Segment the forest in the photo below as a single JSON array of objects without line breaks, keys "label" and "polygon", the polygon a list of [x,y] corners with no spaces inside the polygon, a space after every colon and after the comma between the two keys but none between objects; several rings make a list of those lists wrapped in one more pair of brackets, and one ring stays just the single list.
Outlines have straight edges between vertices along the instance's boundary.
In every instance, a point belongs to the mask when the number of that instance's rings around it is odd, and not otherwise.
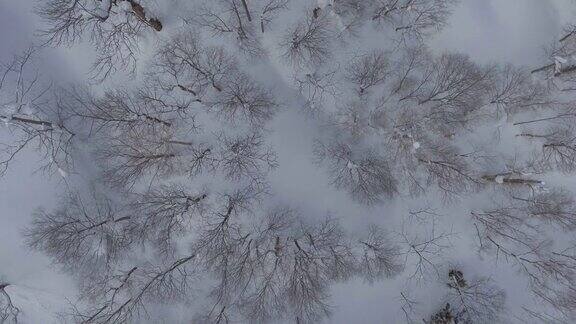
[{"label": "forest", "polygon": [[[576,26],[568,23],[542,43],[537,64],[527,65],[510,62],[480,62],[461,50],[436,49],[430,40],[447,28],[460,0],[28,0],[38,24],[28,45],[0,62],[0,188],[11,188],[6,179],[17,167],[19,180],[38,173],[56,185],[45,190],[56,202],[35,208],[22,228],[2,219],[10,210],[0,204],[0,221],[21,239],[20,246],[48,260],[47,266],[72,281],[73,291],[48,291],[3,274],[2,253],[11,248],[0,243],[0,323],[347,323],[467,324],[476,323],[575,323],[576,315],[576,109]],[[67,53],[87,69],[67,78],[54,71],[49,59],[58,51]],[[363,304],[375,314],[334,315],[348,305]],[[33,194],[21,198],[27,206],[36,204]]]}]

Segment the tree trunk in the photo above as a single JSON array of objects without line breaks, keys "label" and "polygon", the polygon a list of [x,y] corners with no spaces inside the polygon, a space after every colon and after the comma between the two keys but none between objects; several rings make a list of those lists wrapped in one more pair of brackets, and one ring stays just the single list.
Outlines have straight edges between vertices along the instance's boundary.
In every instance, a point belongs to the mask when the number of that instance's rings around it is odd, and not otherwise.
[{"label": "tree trunk", "polygon": [[155,18],[151,18],[148,20],[146,16],[146,13],[143,7],[138,3],[134,0],[128,0],[134,13],[140,20],[146,23],[151,27],[157,31],[161,31],[163,26],[159,20]]},{"label": "tree trunk", "polygon": [[251,14],[250,14],[246,0],[241,0],[243,6],[247,16],[248,21],[252,22]]}]

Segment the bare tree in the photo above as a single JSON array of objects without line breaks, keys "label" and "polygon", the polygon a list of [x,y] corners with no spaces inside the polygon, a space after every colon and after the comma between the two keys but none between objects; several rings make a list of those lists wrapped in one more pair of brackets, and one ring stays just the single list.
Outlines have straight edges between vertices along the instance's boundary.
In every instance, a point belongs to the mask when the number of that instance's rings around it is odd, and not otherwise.
[{"label": "bare tree", "polygon": [[342,237],[342,230],[338,224],[331,219],[327,219],[316,226],[301,226],[301,230],[292,235],[292,242],[286,242],[280,253],[291,267],[285,267],[289,271],[285,275],[287,280],[285,295],[297,317],[307,321],[315,321],[319,316],[329,314],[329,308],[326,301],[330,281],[347,278],[352,267],[352,255],[349,247]]},{"label": "bare tree", "polygon": [[245,178],[258,178],[263,174],[277,166],[276,155],[272,148],[266,146],[260,133],[251,133],[243,136],[231,137],[221,134],[219,138],[220,143],[220,147],[218,155],[218,165],[228,179],[236,181]]},{"label": "bare tree", "polygon": [[575,29],[573,24],[569,24],[564,27],[564,35],[559,39],[554,41],[545,48],[544,54],[547,60],[543,65],[531,71],[531,73],[543,74],[551,87],[563,91],[574,91],[574,81],[575,83],[574,73],[576,66],[572,57],[576,50],[576,40],[574,31]]},{"label": "bare tree", "polygon": [[[228,246],[226,250],[219,250],[218,257],[217,269],[219,284],[213,294],[218,304],[237,308],[246,318],[256,321],[263,321],[278,317],[296,317],[305,322],[312,322],[328,314],[330,309],[327,303],[329,285],[335,281],[348,278],[354,271],[354,256],[349,243],[336,220],[330,219],[317,223],[309,224],[291,210],[280,206],[268,211],[253,229],[238,225],[233,228],[234,239],[227,241],[233,246]],[[223,308],[214,306],[213,311],[217,313]]]},{"label": "bare tree", "polygon": [[311,73],[307,73],[302,76],[295,76],[295,82],[298,87],[300,94],[306,99],[306,107],[311,113],[316,114],[322,111],[325,105],[326,100],[336,98],[339,93],[338,86],[339,68],[333,69],[331,68],[326,71],[318,69]]},{"label": "bare tree", "polygon": [[543,164],[548,165],[563,172],[568,173],[576,170],[576,137],[573,130],[570,126],[566,127],[558,126],[554,126],[547,129],[542,133],[524,132],[517,135],[529,139],[539,141],[541,144],[541,155],[539,155],[539,159]]},{"label": "bare tree", "polygon": [[330,55],[330,48],[333,36],[330,26],[330,21],[327,15],[321,15],[315,18],[312,13],[308,13],[304,19],[298,22],[284,38],[280,44],[284,51],[283,56],[289,62],[297,66],[310,65],[316,65],[326,60]]},{"label": "bare tree", "polygon": [[[220,0],[200,5],[197,9],[193,17],[190,21],[199,26],[207,29],[218,35],[227,34],[234,35],[237,43],[242,50],[253,55],[259,55],[262,51],[259,38],[257,38],[257,31],[258,29],[253,21],[250,9],[246,0]],[[259,28],[263,29],[264,20],[262,20]],[[274,3],[270,8],[273,12]],[[272,16],[267,16],[268,20]],[[281,7],[276,8],[281,10]]]},{"label": "bare tree", "polygon": [[[259,28],[262,33],[265,33],[267,27],[276,17],[280,11],[287,9],[290,0],[257,0],[253,1],[239,0],[221,0],[218,6],[201,6],[198,15],[192,20],[201,26],[209,29],[218,34],[235,33],[240,42],[255,42],[254,26],[257,20],[256,18],[259,13]],[[251,41],[247,38],[253,38]]]},{"label": "bare tree", "polygon": [[437,231],[435,222],[433,222],[431,227],[423,234],[416,234],[406,229],[404,225],[400,234],[399,232],[400,242],[400,254],[404,259],[404,267],[409,273],[409,280],[413,280],[418,283],[428,279],[430,275],[435,275],[438,279],[440,276],[440,265],[444,256],[444,250],[448,249],[451,245],[450,239],[454,236],[453,230],[439,232]]},{"label": "bare tree", "polygon": [[498,68],[495,74],[494,86],[491,91],[490,97],[490,104],[494,104],[505,111],[508,114],[512,114],[529,109],[536,109],[552,103],[549,89],[533,80],[530,74],[527,70],[508,64]]},{"label": "bare tree", "polygon": [[85,309],[77,310],[74,315],[76,321],[83,323],[123,323],[142,316],[147,316],[146,303],[152,301],[166,302],[184,298],[189,292],[189,283],[191,275],[191,267],[195,261],[195,254],[174,258],[171,262],[164,264],[145,263],[140,266],[135,266],[127,270],[122,270],[107,274],[91,284],[93,290],[86,292],[91,299],[91,306]]},{"label": "bare tree", "polygon": [[563,319],[555,314],[551,314],[551,312],[547,311],[540,311],[532,309],[530,309],[527,307],[522,307],[522,310],[528,315],[527,319],[534,320],[536,320],[544,322],[549,322],[553,323],[555,322],[565,324],[569,323],[567,320]]},{"label": "bare tree", "polygon": [[251,126],[260,127],[266,122],[270,120],[274,115],[278,106],[270,92],[247,75],[240,72],[230,79],[226,87],[209,101],[205,103],[213,113],[227,121],[233,124],[241,121],[248,122]]},{"label": "bare tree", "polygon": [[396,117],[394,128],[388,131],[389,127],[382,133],[391,156],[394,156],[392,168],[399,179],[404,179],[400,184],[410,195],[418,196],[426,192],[432,187],[436,187],[442,195],[443,199],[447,202],[463,196],[478,189],[483,182],[466,154],[462,154],[459,148],[444,137],[436,136],[427,136],[426,131],[418,120],[413,119],[418,117],[408,113]]},{"label": "bare tree", "polygon": [[420,320],[416,320],[415,318],[416,314],[416,309],[419,303],[416,301],[410,298],[407,293],[401,291],[400,296],[402,304],[401,309],[407,323],[409,324],[421,322]]},{"label": "bare tree", "polygon": [[362,98],[358,98],[346,103],[342,105],[338,105],[337,110],[334,114],[334,125],[350,134],[353,140],[358,140],[369,133],[372,128],[370,110],[370,103],[366,100]]},{"label": "bare tree", "polygon": [[[437,186],[443,194],[445,198],[451,198],[459,196],[478,187],[481,183],[474,171],[466,159],[455,147],[444,141],[440,141],[418,142],[415,157],[419,163],[419,167],[424,170],[426,185],[433,184]],[[424,187],[420,183],[417,187]]]},{"label": "bare tree", "polygon": [[278,12],[286,9],[290,1],[291,0],[260,0],[260,28],[262,33],[265,33],[266,28],[273,20],[278,13]]},{"label": "bare tree", "polygon": [[390,64],[386,53],[379,51],[375,51],[370,53],[354,58],[346,68],[346,77],[352,84],[356,86],[355,91],[360,95],[364,94],[364,92],[370,88],[377,86],[385,82],[390,72]]},{"label": "bare tree", "polygon": [[0,282],[0,321],[3,323],[18,323],[18,316],[21,312],[19,308],[14,305],[10,296],[6,290],[6,288],[10,286],[10,284],[4,282]]},{"label": "bare tree", "polygon": [[369,1],[355,0],[334,0],[333,3],[335,10],[340,16],[351,15],[357,15],[365,12],[370,5],[371,5]]},{"label": "bare tree", "polygon": [[132,186],[145,176],[165,175],[175,172],[180,172],[181,167],[178,163],[184,154],[192,159],[188,171],[194,175],[206,166],[209,152],[199,143],[188,141],[189,133],[197,128],[193,114],[189,114],[189,102],[175,99],[159,88],[151,87],[140,89],[131,94],[125,91],[108,91],[101,97],[95,97],[84,89],[75,89],[63,92],[58,104],[61,109],[77,120],[86,139],[99,143],[94,150],[103,169],[103,174],[110,182],[120,186]]},{"label": "bare tree", "polygon": [[372,3],[368,1],[354,0],[334,0],[330,8],[337,15],[339,22],[340,35],[344,35],[346,33],[352,36],[359,36],[359,30],[365,22],[370,21],[368,17],[369,9],[372,5]]},{"label": "bare tree", "polygon": [[[512,194],[499,203],[495,209],[472,213],[476,225],[480,248],[493,254],[497,260],[501,259],[514,266],[528,278],[531,290],[533,294],[567,319],[573,316],[574,305],[573,300],[573,288],[576,281],[576,270],[574,246],[563,247],[542,236],[546,224],[552,222],[562,225],[571,214],[565,214],[563,203],[559,209],[555,201],[559,200],[539,195],[526,199],[520,199]],[[544,205],[540,199],[546,199]]]},{"label": "bare tree", "polygon": [[[173,89],[177,88],[189,95],[212,111],[218,116],[229,122],[246,121],[258,126],[272,118],[278,105],[268,90],[261,86],[251,77],[237,69],[235,60],[220,47],[212,47],[202,48],[193,34],[180,34],[163,48],[159,53],[156,67],[159,71],[168,75],[168,80],[161,80],[165,89]],[[206,93],[208,88],[215,90],[210,93]]]},{"label": "bare tree", "polygon": [[576,202],[573,193],[567,190],[560,188],[552,188],[552,189],[525,197],[521,197],[514,195],[510,198],[523,204],[521,211],[529,216],[537,218],[543,222],[558,225],[560,229],[571,231],[576,229]]},{"label": "bare tree", "polygon": [[363,252],[360,255],[360,259],[357,268],[360,274],[369,282],[373,282],[377,279],[393,276],[403,270],[403,265],[399,262],[400,250],[398,246],[393,243],[383,229],[375,225],[369,225],[366,237],[358,240]]},{"label": "bare tree", "polygon": [[[273,207],[260,214],[254,214],[253,204],[259,200],[259,192],[247,187],[238,191],[222,194],[215,204],[219,205],[213,215],[204,219],[200,236],[194,245],[198,252],[199,260],[216,281],[210,295],[215,302],[208,313],[198,317],[203,322],[227,322],[231,316],[259,322],[280,318],[296,318],[302,322],[314,322],[330,313],[328,288],[335,282],[359,275],[371,280],[392,276],[401,271],[396,248],[386,237],[383,231],[375,226],[370,227],[368,233],[353,243],[352,237],[345,233],[337,219],[329,217],[319,220],[299,215],[296,211],[284,206]],[[246,216],[254,219],[247,221]]]},{"label": "bare tree", "polygon": [[191,33],[180,33],[168,42],[158,51],[155,61],[155,67],[159,73],[166,75],[166,79],[164,86],[167,90],[177,88],[192,96],[195,99],[202,100],[208,87],[220,93],[226,85],[230,75],[234,75],[236,71],[236,62],[222,47],[202,47],[197,38],[197,36]]},{"label": "bare tree", "polygon": [[365,151],[355,152],[350,145],[343,142],[339,142],[324,144],[317,142],[315,150],[318,164],[325,164],[332,179],[331,182],[336,188],[344,189],[357,201],[368,204],[373,204],[379,202],[382,198],[391,196],[395,194],[397,190],[397,182],[392,173],[388,161],[383,157],[372,151]]},{"label": "bare tree", "polygon": [[264,192],[261,187],[245,186],[235,190],[217,194],[214,209],[200,222],[200,233],[198,238],[194,243],[194,248],[198,253],[204,268],[216,277],[217,283],[210,295],[215,301],[215,306],[220,304],[227,305],[232,298],[234,291],[243,285],[245,276],[249,274],[239,270],[250,268],[235,268],[234,263],[237,258],[244,264],[247,260],[244,253],[245,244],[250,241],[248,233],[243,233],[241,225],[243,216],[252,214],[254,204],[259,202]]},{"label": "bare tree", "polygon": [[0,65],[0,118],[14,138],[13,142],[0,144],[0,175],[5,173],[18,154],[29,148],[35,148],[42,154],[46,161],[44,166],[48,169],[57,169],[64,175],[72,166],[73,140],[75,133],[67,125],[67,117],[56,106],[53,99],[49,95],[52,89],[51,83],[44,79],[34,67],[36,49],[30,48],[23,53],[14,57],[9,63]]},{"label": "bare tree", "polygon": [[520,211],[523,207],[517,205],[524,202],[518,201],[511,199],[509,194],[505,190],[503,195],[500,191],[501,196],[496,198],[491,204],[493,207],[480,212],[475,211],[471,213],[476,223],[477,230],[481,241],[483,236],[489,237],[502,236],[506,238],[512,238],[514,241],[525,242],[525,244],[531,244],[538,233],[539,228],[532,223],[530,218],[525,217]]},{"label": "bare tree", "polygon": [[[427,127],[447,136],[449,131],[453,133],[455,126],[466,125],[474,121],[481,120],[481,109],[489,105],[489,94],[494,85],[494,80],[496,69],[492,66],[482,67],[471,61],[467,56],[458,54],[444,54],[436,58],[423,46],[411,46],[401,50],[400,58],[390,62],[390,76],[385,88],[384,95],[381,100],[383,106],[392,108],[397,106],[403,109],[397,109],[395,114],[408,116],[409,111],[412,115],[411,121],[419,121],[423,119],[427,121]],[[399,116],[391,116],[392,121]],[[415,109],[414,105],[420,106]]]},{"label": "bare tree", "polygon": [[176,127],[179,122],[186,121],[191,129],[195,128],[194,117],[188,113],[189,102],[176,99],[160,89],[153,87],[147,87],[131,92],[120,90],[108,91],[99,97],[93,95],[87,89],[77,88],[68,91],[63,89],[59,95],[58,106],[72,118],[78,119],[82,126],[86,125],[89,130],[85,136],[99,134],[110,135],[114,133],[120,133],[132,130],[146,131],[157,134]]},{"label": "bare tree", "polygon": [[441,310],[434,314],[430,317],[430,320],[425,320],[424,318],[424,323],[427,324],[451,324],[455,323],[455,317],[451,308],[451,306],[448,302]]},{"label": "bare tree", "polygon": [[31,225],[24,232],[28,245],[34,249],[44,252],[67,270],[79,275],[86,273],[92,274],[109,267],[125,250],[132,242],[132,238],[122,235],[133,217],[123,213],[116,208],[113,202],[101,194],[93,191],[90,198],[85,199],[78,193],[72,193],[60,202],[60,206],[55,211],[51,212],[40,210],[35,214]]},{"label": "bare tree", "polygon": [[[102,167],[104,177],[111,184],[121,187],[126,186],[130,188],[142,180],[150,181],[158,176],[167,176],[184,173],[186,169],[182,167],[188,157],[194,158],[194,143],[187,141],[182,141],[174,137],[170,132],[158,134],[151,133],[144,130],[133,129],[115,136],[103,138],[107,145],[101,145],[96,152],[98,160]],[[198,158],[205,158],[203,155]]]},{"label": "bare tree", "polygon": [[416,97],[415,94],[427,82],[430,77],[431,54],[425,46],[421,45],[409,46],[402,49],[398,58],[392,61],[391,74],[391,94],[399,96],[401,101]]},{"label": "bare tree", "polygon": [[79,120],[87,132],[86,136],[104,145],[98,145],[94,151],[103,169],[104,176],[113,184],[121,186],[132,186],[144,177],[149,176],[189,173],[194,176],[204,170],[212,170],[214,161],[211,155],[212,150],[201,141],[189,141],[190,133],[196,131],[195,116],[189,113],[189,101],[176,99],[158,88],[152,87],[137,90],[135,94],[119,91],[108,91],[100,99],[82,90],[72,91],[60,101],[59,106],[73,117]]},{"label": "bare tree", "polygon": [[[193,295],[189,285],[194,274],[202,277],[209,309],[193,320],[204,323],[265,322],[280,320],[315,323],[330,315],[330,289],[335,283],[358,277],[370,283],[407,271],[407,278],[420,283],[435,276],[444,278],[442,264],[455,236],[451,229],[439,230],[434,222],[424,231],[413,231],[403,225],[397,239],[375,224],[359,235],[347,233],[336,217],[321,218],[278,204],[279,197],[268,191],[268,175],[279,163],[262,130],[280,108],[279,93],[259,82],[258,69],[248,70],[247,63],[267,67],[269,62],[247,62],[228,49],[230,35],[246,53],[260,55],[280,27],[274,25],[281,11],[287,9],[289,0],[218,0],[199,2],[182,31],[169,36],[146,65],[145,87],[134,88],[130,82],[97,95],[84,88],[59,89],[54,104],[45,104],[48,88],[33,73],[24,78],[27,54],[4,66],[0,89],[12,94],[0,97],[1,116],[22,142],[3,151],[9,158],[0,165],[5,168],[15,155],[37,139],[55,166],[66,169],[73,137],[86,142],[86,155],[98,163],[104,193],[87,198],[73,193],[53,212],[39,211],[26,233],[28,244],[79,277],[84,306],[74,310],[74,321],[86,323],[125,323],[146,318],[151,304],[186,301]],[[570,190],[545,188],[541,181],[510,167],[510,172],[491,174],[481,172],[463,137],[479,134],[475,127],[496,109],[511,114],[553,107],[557,115],[515,123],[525,125],[546,121],[561,121],[560,126],[521,135],[542,142],[542,162],[567,173],[575,170],[573,130],[567,125],[575,115],[574,108],[552,99],[552,90],[533,80],[527,71],[510,66],[480,65],[459,54],[435,55],[422,44],[423,37],[444,26],[454,0],[337,0],[307,8],[279,43],[281,56],[296,70],[295,85],[303,96],[293,99],[325,114],[318,119],[332,128],[313,150],[319,166],[326,169],[332,186],[347,193],[353,201],[370,206],[409,192],[415,195],[439,191],[447,201],[483,189],[494,190],[497,200],[471,214],[482,251],[507,261],[529,279],[531,291],[558,312],[571,316],[576,308],[576,247],[546,239],[548,231],[561,228],[566,236],[576,229],[576,203]],[[163,26],[149,11],[156,1],[118,0],[49,0],[39,11],[52,22],[47,34],[52,45],[72,44],[89,35],[99,54],[94,68],[101,79],[120,69],[134,71],[140,43],[149,27],[159,32]],[[503,311],[504,295],[488,278],[466,276],[455,268],[448,273],[446,305],[425,323],[496,322]],[[344,34],[365,23],[388,24],[400,36],[393,51],[373,50],[351,57],[348,50],[334,47]],[[402,292],[402,310],[411,321],[415,302]],[[214,39],[201,39],[202,35],[185,31],[194,27],[213,32]],[[0,285],[0,314],[18,315],[17,307],[4,308]],[[409,211],[412,217],[437,214],[429,208]],[[351,42],[372,47],[365,39]]]},{"label": "bare tree", "polygon": [[[339,225],[335,220],[329,219],[316,224],[306,224],[303,220],[285,208],[271,210],[268,214],[266,223],[261,228],[260,235],[255,243],[256,247],[256,253],[262,255],[262,261],[258,265],[258,270],[253,289],[242,299],[241,306],[254,319],[264,319],[275,313],[286,316],[291,315],[307,322],[316,320],[325,315],[329,314],[330,309],[327,303],[328,291],[331,282],[349,277],[353,268],[353,257],[351,249]],[[273,306],[272,313],[266,314],[266,304]]]},{"label": "bare tree", "polygon": [[459,323],[469,323],[498,322],[504,312],[505,296],[504,292],[493,283],[491,279],[482,277],[465,280],[462,271],[455,269],[450,269],[448,276],[448,283],[449,291],[446,297],[447,303],[450,305],[456,321]]},{"label": "bare tree", "polygon": [[185,235],[192,230],[193,225],[206,213],[209,207],[207,188],[195,193],[190,192],[180,185],[164,185],[157,188],[151,189],[141,194],[136,194],[134,199],[129,205],[129,210],[137,216],[133,218],[127,235],[132,235],[144,244],[151,242],[157,247],[161,256],[174,256],[174,246],[178,239]]},{"label": "bare tree", "polygon": [[136,57],[139,49],[140,33],[149,28],[158,32],[162,30],[162,23],[157,18],[149,17],[150,13],[136,0],[50,0],[38,8],[38,14],[47,21],[49,27],[42,32],[47,39],[47,43],[56,46],[73,44],[87,37],[98,53],[98,57],[93,65],[93,71],[99,80],[104,80],[111,74],[120,70],[124,71],[135,72],[136,66]]},{"label": "bare tree", "polygon": [[452,6],[456,1],[452,0],[381,0],[374,1],[372,19],[373,21],[380,22],[392,25],[396,32],[400,32],[412,37],[416,37],[420,39],[428,33],[432,31],[436,31],[442,28],[445,24],[451,12]]},{"label": "bare tree", "polygon": [[459,123],[463,124],[469,121],[469,115],[484,106],[490,88],[492,84],[493,67],[483,68],[474,63],[466,56],[458,54],[445,54],[431,62],[432,66],[425,71],[420,82],[422,86],[417,89],[415,95],[419,104],[431,104],[430,111],[427,118],[449,124]]},{"label": "bare tree", "polygon": [[[494,238],[487,236],[484,244],[497,251],[497,255],[517,268],[528,278],[530,287],[535,296],[566,318],[573,316],[574,304],[574,297],[572,289],[575,279],[574,248],[555,250],[551,248],[552,244],[548,241],[540,241],[533,244],[522,247],[509,240],[502,238]],[[526,242],[519,241],[520,244],[525,244]]]},{"label": "bare tree", "polygon": [[[468,126],[473,123],[477,124],[481,121],[486,119],[487,113],[484,108],[491,106],[490,96],[498,69],[493,66],[481,66],[473,62],[467,56],[456,54],[444,54],[436,58],[423,46],[409,46],[400,49],[397,58],[389,61],[387,79],[380,79],[383,87],[376,92],[381,95],[373,112],[384,116],[388,125],[379,125],[380,129],[387,130],[390,134],[399,131],[414,136],[410,132],[428,136],[433,132],[450,139],[456,134],[457,127]],[[373,65],[367,64],[367,70]],[[393,125],[396,130],[389,129]],[[358,66],[355,70],[362,71]]]}]

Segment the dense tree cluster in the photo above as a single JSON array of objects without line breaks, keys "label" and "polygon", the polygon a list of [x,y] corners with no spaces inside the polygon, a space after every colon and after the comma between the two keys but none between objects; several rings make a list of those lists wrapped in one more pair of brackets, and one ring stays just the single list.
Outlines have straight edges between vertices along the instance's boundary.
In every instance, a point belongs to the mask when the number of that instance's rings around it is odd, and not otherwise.
[{"label": "dense tree cluster", "polygon": [[[149,316],[148,306],[173,302],[193,304],[197,323],[294,321],[315,324],[331,314],[331,286],[356,277],[369,283],[396,276],[421,283],[441,281],[444,290],[435,313],[420,313],[402,292],[407,322],[446,323],[494,323],[505,319],[505,291],[492,278],[447,266],[453,229],[438,229],[436,213],[427,208],[410,212],[411,217],[423,220],[424,232],[366,223],[363,231],[346,229],[339,214],[315,214],[285,202],[290,201],[271,188],[269,178],[282,162],[269,139],[271,120],[291,106],[254,66],[281,67],[287,92],[297,94],[305,115],[321,124],[321,133],[314,141],[311,157],[332,188],[349,196],[352,203],[372,208],[400,199],[431,197],[447,208],[474,200],[454,223],[464,221],[482,254],[513,267],[527,279],[532,294],[548,306],[547,311],[528,311],[535,319],[550,316],[568,321],[576,316],[576,249],[572,237],[576,228],[576,195],[561,184],[543,182],[550,173],[572,174],[576,169],[576,134],[572,125],[576,113],[558,83],[570,85],[569,69],[558,63],[549,83],[522,67],[493,64],[482,65],[459,53],[432,54],[424,42],[426,36],[444,27],[455,0],[345,0],[323,1],[285,0],[236,0],[192,1],[181,5],[179,22],[162,14],[160,0],[48,0],[37,12],[47,23],[45,46],[71,45],[88,40],[97,52],[91,77],[102,85],[72,87],[46,78],[37,67],[38,48],[31,49],[3,65],[0,81],[0,116],[13,140],[0,146],[1,174],[28,148],[38,148],[46,171],[57,171],[69,181],[78,173],[86,173],[77,189],[70,189],[54,210],[39,210],[24,234],[30,247],[44,253],[78,280],[81,298],[69,316],[77,323],[132,323]],[[16,318],[19,312],[0,281],[0,320]],[[503,120],[513,133],[504,150],[496,135]],[[572,31],[552,51],[572,54]],[[115,77],[127,74],[135,79],[122,86],[112,86]],[[553,240],[552,231],[559,231],[568,238]],[[494,141],[478,140],[493,135]]]}]

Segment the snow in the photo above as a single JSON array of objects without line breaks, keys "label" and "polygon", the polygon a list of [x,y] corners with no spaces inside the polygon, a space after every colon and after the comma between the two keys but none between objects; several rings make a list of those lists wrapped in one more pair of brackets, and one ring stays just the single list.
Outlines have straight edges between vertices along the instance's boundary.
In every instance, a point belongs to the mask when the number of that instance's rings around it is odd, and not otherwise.
[{"label": "snow", "polygon": [[0,117],[0,121],[2,121],[7,128],[11,123],[13,117],[11,116],[13,115],[10,115],[6,116]]},{"label": "snow", "polygon": [[555,69],[555,73],[558,74],[562,72],[563,69],[563,65],[568,62],[567,61],[566,59],[559,56],[554,56]]},{"label": "snow", "polygon": [[316,3],[317,1],[317,6],[321,8],[325,8],[327,6],[332,4],[332,1],[330,0],[317,0]]},{"label": "snow", "polygon": [[22,114],[29,115],[33,115],[37,112],[36,111],[30,102],[25,102],[21,104],[19,109]]},{"label": "snow", "polygon": [[66,178],[68,175],[68,173],[64,170],[62,168],[58,167],[58,172],[62,178]]},{"label": "snow", "polygon": [[68,308],[69,304],[65,297],[52,293],[35,289],[29,287],[17,285],[11,285],[6,288],[6,291],[10,296],[14,305],[20,310],[18,317],[18,323],[36,323],[57,324],[62,322],[58,315],[60,312],[64,311]]},{"label": "snow", "polygon": [[347,164],[347,168],[353,170],[353,169],[357,169],[358,167],[358,165],[357,165],[351,161],[348,161]]},{"label": "snow", "polygon": [[[364,207],[352,202],[346,194],[329,186],[330,180],[312,161],[312,140],[320,135],[323,126],[322,122],[298,113],[296,108],[301,100],[290,84],[291,75],[275,54],[275,39],[264,41],[274,45],[268,47],[272,57],[269,62],[258,59],[259,63],[250,66],[263,81],[285,95],[282,109],[270,124],[271,133],[270,140],[278,151],[280,166],[271,176],[271,186],[282,200],[292,203],[306,214],[322,214],[329,210],[342,219],[347,228],[356,229],[371,221],[396,231],[403,227],[409,210],[422,203],[426,203],[442,212],[438,226],[454,226],[461,235],[454,239],[455,243],[445,261],[449,263],[455,260],[469,269],[493,276],[507,290],[511,300],[510,313],[518,312],[523,305],[531,305],[530,297],[525,295],[525,284],[514,271],[505,266],[493,267],[492,263],[478,258],[471,251],[475,232],[470,230],[469,218],[462,217],[462,210],[467,211],[481,202],[466,200],[447,208],[434,193],[415,199],[404,197],[373,207]],[[374,323],[381,322],[400,323],[404,321],[397,293],[409,289],[420,297],[418,306],[431,311],[437,301],[435,282],[428,282],[416,288],[405,284],[405,277],[399,277],[370,285],[357,280],[332,287],[334,316],[325,322],[334,323]],[[26,284],[15,284],[9,288],[15,302],[23,310],[21,323],[59,323],[54,314],[66,308],[65,298],[74,299],[72,293],[66,291],[66,297],[59,295],[59,287],[50,287],[50,293],[27,287],[37,272],[37,282],[50,277],[40,269],[50,269],[48,265],[37,265],[29,267],[19,259],[6,256],[14,246],[23,246],[22,238],[13,236],[11,240],[3,239],[0,234],[0,275],[4,271],[18,272],[20,268],[30,272],[31,276],[20,280]],[[29,201],[29,197],[34,195],[36,184],[47,182],[38,178],[29,181],[27,168],[22,168],[8,183],[17,185],[0,185],[4,198],[11,197],[11,201],[2,200],[0,219],[4,220],[8,214],[23,210],[13,206],[7,213],[6,206]],[[485,30],[493,35],[492,23],[468,30],[458,30],[461,22],[457,16],[454,27],[458,37],[449,37],[458,49]],[[518,37],[507,45],[506,53],[522,53],[527,56],[540,54],[523,50],[526,42],[542,44],[549,40],[536,33],[525,36],[531,40]],[[511,132],[504,134],[501,144],[489,144],[497,152],[523,155],[527,152],[507,152],[515,135]],[[499,28],[519,30],[511,21],[523,18],[505,11],[497,11],[508,20],[498,24]],[[317,0],[316,5],[329,11],[341,31],[344,27],[343,22],[330,7],[332,0]],[[483,144],[483,139],[490,143],[491,135],[487,130],[483,136],[467,141],[462,140],[459,145]],[[471,51],[471,55],[488,56],[484,51],[498,52],[501,46],[486,47],[480,40],[482,50]],[[157,40],[152,36],[141,44],[143,53],[149,53]],[[25,203],[27,208],[51,205],[50,199],[35,200],[30,203]],[[27,225],[21,219],[28,220],[33,210],[25,210],[18,218],[18,228]],[[131,12],[131,7],[128,1],[119,1],[117,11]],[[44,194],[64,191],[63,186],[51,185],[44,189]],[[412,140],[412,152],[428,150],[428,145],[421,147],[421,142]],[[67,181],[75,176],[62,168],[57,168],[58,174]],[[386,44],[382,42],[376,44],[356,44],[355,51]],[[100,2],[99,14],[109,15],[104,11],[112,0],[104,0]],[[559,56],[555,61],[558,72],[569,61]],[[170,9],[162,14],[167,17],[182,16],[176,9]],[[158,38],[166,41],[174,31],[168,28]],[[27,104],[21,112],[30,115],[37,113]],[[478,1],[464,1],[468,9],[478,7]],[[347,161],[346,168],[353,171],[359,167],[352,161]],[[505,176],[499,175],[494,178],[495,183],[504,184]],[[2,121],[7,124],[11,122],[12,110]],[[23,258],[38,258],[19,250]],[[519,55],[511,54],[510,60],[525,59]],[[344,56],[354,54],[336,50],[335,54]],[[169,8],[175,1],[159,1]],[[273,25],[265,37],[274,37]],[[383,136],[387,134],[383,128],[375,131]],[[446,49],[435,42],[436,49],[441,51]],[[417,232],[422,230],[409,225],[410,230]],[[524,29],[533,30],[530,21]],[[490,8],[503,4],[485,4]],[[495,165],[496,172],[501,172],[500,165]],[[313,68],[304,73],[317,73]],[[10,187],[10,196],[3,193]],[[14,231],[7,228],[2,234]],[[473,37],[463,37],[469,32]],[[546,180],[552,184],[559,182]],[[557,26],[553,20],[550,25]]]},{"label": "snow", "polygon": [[118,4],[118,6],[119,10],[124,12],[128,12],[132,11],[132,9],[131,4],[127,1],[120,1]]},{"label": "snow", "polygon": [[18,105],[16,104],[4,104],[0,106],[0,115],[8,116],[12,117],[11,116],[16,113],[18,109]]}]

